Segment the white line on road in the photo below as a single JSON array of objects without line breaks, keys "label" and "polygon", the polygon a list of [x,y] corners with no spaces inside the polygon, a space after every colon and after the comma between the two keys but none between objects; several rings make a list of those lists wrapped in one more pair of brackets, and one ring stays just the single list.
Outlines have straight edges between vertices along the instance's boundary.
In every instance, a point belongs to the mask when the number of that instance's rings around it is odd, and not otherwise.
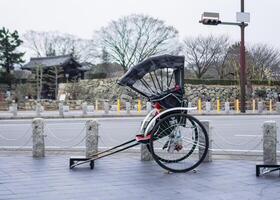
[{"label": "white line on road", "polygon": [[233,136],[240,137],[261,137],[263,135],[237,135],[239,134]]}]

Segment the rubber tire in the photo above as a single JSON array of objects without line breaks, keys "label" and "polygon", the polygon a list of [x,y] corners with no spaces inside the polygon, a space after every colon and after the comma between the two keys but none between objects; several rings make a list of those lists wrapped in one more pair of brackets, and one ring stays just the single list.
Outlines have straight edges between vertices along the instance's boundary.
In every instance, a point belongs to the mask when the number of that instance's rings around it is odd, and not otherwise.
[{"label": "rubber tire", "polygon": [[95,165],[93,164],[95,164],[94,161],[90,161],[90,169],[93,170]]},{"label": "rubber tire", "polygon": [[[185,113],[175,113],[166,116],[160,120],[159,121],[154,127],[150,134],[152,134],[149,145],[149,149],[155,161],[163,168],[169,171],[176,173],[184,173],[194,169],[195,168],[201,164],[201,163],[205,158],[207,154],[209,146],[209,138],[207,132],[204,127],[199,120]],[[196,123],[201,129],[205,137],[205,143],[206,141],[205,150],[200,159],[195,164],[190,167],[183,169],[179,169],[181,170],[171,168],[165,165],[164,163],[170,163],[174,161],[168,162],[170,161],[161,158],[157,155],[155,153],[153,147],[153,136],[157,129],[160,124],[168,118],[177,116],[181,116],[179,115],[184,116],[190,120],[191,121]],[[189,156],[184,156],[185,159]],[[177,160],[182,160],[181,158]]]}]

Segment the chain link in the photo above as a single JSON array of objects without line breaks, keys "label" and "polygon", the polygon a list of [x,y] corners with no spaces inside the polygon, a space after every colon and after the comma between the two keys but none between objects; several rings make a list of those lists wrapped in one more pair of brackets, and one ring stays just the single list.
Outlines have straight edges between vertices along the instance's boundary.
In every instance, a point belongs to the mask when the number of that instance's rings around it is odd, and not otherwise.
[{"label": "chain link", "polygon": [[1,135],[0,133],[0,138],[7,141],[16,141],[21,139],[28,135],[29,131],[31,130],[32,126],[29,126],[29,127],[22,136],[21,136],[17,138],[7,138],[7,137],[2,134],[4,133],[0,132],[1,133],[2,133]]},{"label": "chain link", "polygon": [[47,133],[50,133],[51,136],[57,140],[63,142],[71,142],[78,138],[78,137],[82,135],[85,129],[86,125],[84,125],[82,129],[77,135],[70,139],[63,139],[55,135],[53,131],[47,126],[46,125]]},{"label": "chain link", "polygon": [[229,145],[234,146],[245,146],[249,144],[250,143],[254,142],[258,140],[258,139],[257,135],[255,138],[256,138],[255,140],[251,140],[247,142],[241,143],[233,143],[229,141],[223,137],[222,138],[221,134],[218,132],[212,130],[216,130],[212,127],[211,128],[211,134],[212,132],[214,137],[214,135],[216,136],[224,142]]},{"label": "chain link", "polygon": [[18,151],[23,149],[23,147],[27,146],[29,142],[30,142],[33,137],[31,135],[26,142],[20,146],[12,150],[14,151]]}]

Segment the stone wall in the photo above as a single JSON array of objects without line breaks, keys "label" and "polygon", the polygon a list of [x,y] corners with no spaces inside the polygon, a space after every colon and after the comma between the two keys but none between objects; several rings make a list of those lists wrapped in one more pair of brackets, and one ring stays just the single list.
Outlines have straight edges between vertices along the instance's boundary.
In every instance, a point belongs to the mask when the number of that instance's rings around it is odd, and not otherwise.
[{"label": "stone wall", "polygon": [[[71,99],[79,99],[85,101],[91,102],[95,102],[96,99],[101,100],[107,100],[111,103],[115,103],[118,98],[120,98],[124,101],[132,101],[137,100],[140,96],[136,93],[132,91],[120,86],[116,83],[118,79],[97,79],[93,80],[83,80],[74,87],[73,84],[63,85],[64,91],[59,91],[62,93],[75,94],[67,96]],[[221,101],[229,101],[233,102],[235,99],[239,98],[239,86],[231,85],[233,86],[209,85],[195,85],[185,84],[185,90],[186,96],[191,102],[196,103],[199,97],[204,101],[208,100],[213,102],[217,100],[218,96]],[[270,99],[277,101],[277,94],[280,93],[280,87],[272,86],[252,86],[249,98],[253,97],[256,99],[261,99],[255,94],[257,90],[264,90],[266,94],[262,99],[267,101]]]},{"label": "stone wall", "polygon": [[[233,86],[235,85],[230,86],[212,85],[193,85],[187,84],[186,83],[185,88],[186,97],[193,103],[197,102],[198,98],[201,98],[203,102],[204,101],[208,101],[215,102],[218,98],[223,102],[227,101],[232,102],[234,102],[234,100],[238,99],[240,94],[239,91],[239,86]],[[252,91],[251,93],[247,92],[248,96],[249,99],[253,98],[257,100],[269,101],[271,99],[274,101],[278,101],[278,95],[280,92],[280,88],[275,86],[258,86],[254,85],[256,86],[252,86]],[[258,92],[256,91],[264,91],[265,95],[263,97],[257,96]]]},{"label": "stone wall", "polygon": [[[129,101],[133,105],[137,104],[137,100],[141,97],[145,105],[145,100],[140,95],[117,84],[117,79],[96,79],[92,80],[83,80],[77,83],[60,84],[59,89],[59,95],[66,93],[66,104],[69,105],[71,110],[80,110],[81,106],[84,101],[88,102],[88,105],[95,105],[96,99],[98,102],[99,108],[103,108],[103,102],[108,101],[110,105],[117,104],[117,99],[120,98],[122,107],[124,107],[126,101]],[[214,103],[218,97],[223,102],[227,101],[234,102],[239,96],[239,86],[203,85],[195,85],[185,84],[185,90],[186,96],[191,103],[192,101],[192,105],[196,105],[199,97],[204,101],[210,101]],[[267,101],[271,99],[275,102],[279,100],[277,96],[280,92],[280,88],[275,86],[252,86],[250,97],[254,96],[254,99],[259,100],[261,99]],[[41,105],[47,110],[57,110],[59,101],[57,100],[40,100]],[[36,104],[36,100],[29,100],[25,102],[20,104],[20,109],[29,110],[35,110]],[[262,90],[265,94],[265,96],[261,98],[253,94],[258,90]]]}]

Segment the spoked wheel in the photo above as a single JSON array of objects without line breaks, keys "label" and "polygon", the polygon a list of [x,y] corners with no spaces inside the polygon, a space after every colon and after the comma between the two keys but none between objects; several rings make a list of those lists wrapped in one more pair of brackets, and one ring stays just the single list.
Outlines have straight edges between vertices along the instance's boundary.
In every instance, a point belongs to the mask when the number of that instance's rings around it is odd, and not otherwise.
[{"label": "spoked wheel", "polygon": [[158,121],[154,127],[151,133],[150,146],[149,150],[150,150],[155,161],[163,168],[169,171],[174,172],[186,172],[191,170],[197,167],[204,159],[207,153],[209,144],[207,132],[201,123],[195,118],[185,113],[175,113],[166,116]]}]

